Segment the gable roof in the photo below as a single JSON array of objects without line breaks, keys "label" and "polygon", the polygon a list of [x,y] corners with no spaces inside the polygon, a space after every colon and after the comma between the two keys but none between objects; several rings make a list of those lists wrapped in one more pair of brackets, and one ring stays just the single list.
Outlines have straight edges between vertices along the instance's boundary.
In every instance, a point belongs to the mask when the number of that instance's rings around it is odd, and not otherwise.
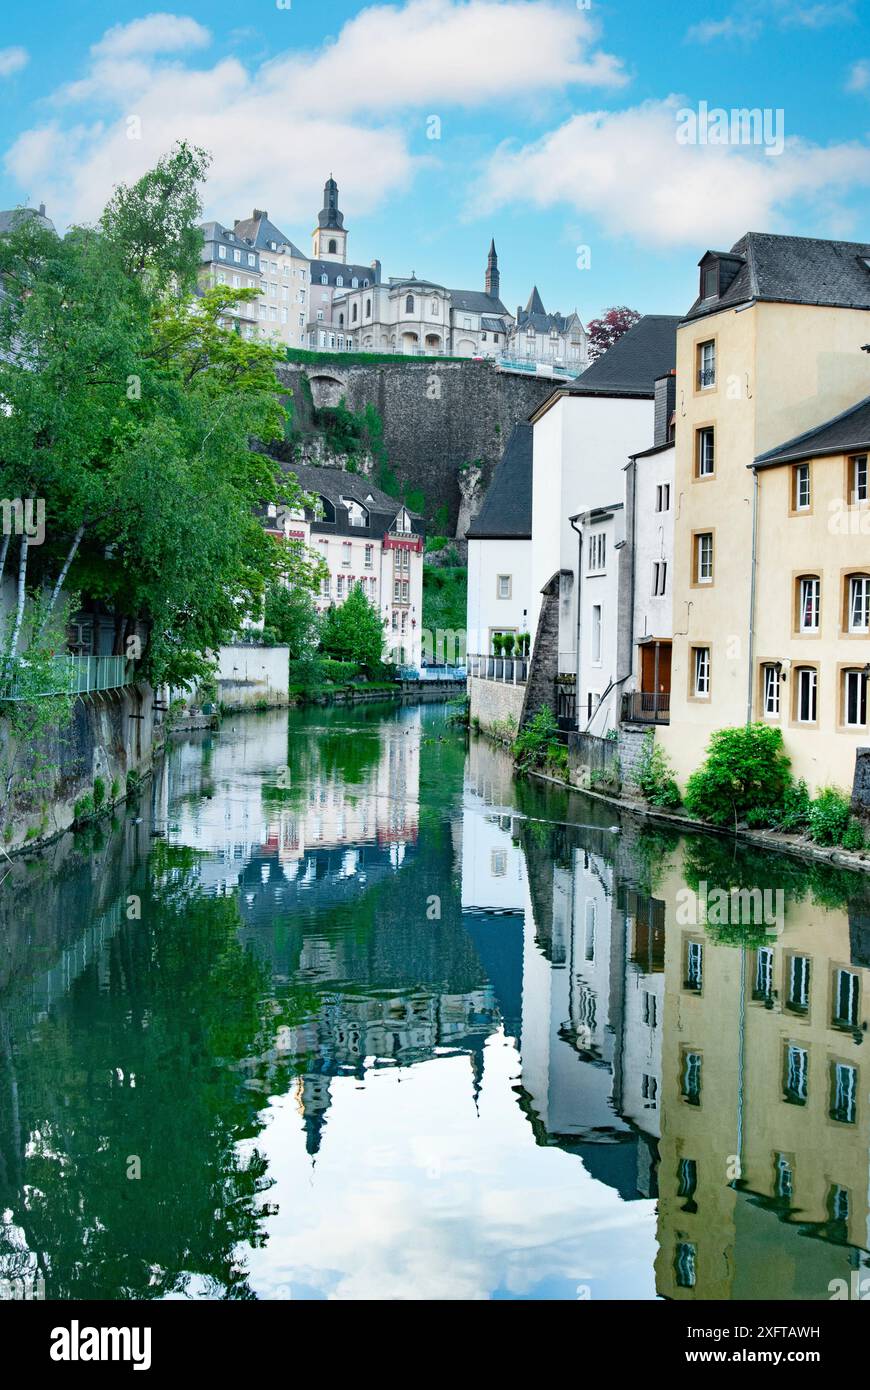
[{"label": "gable roof", "polygon": [[711,258],[725,260],[729,273],[736,272],[724,292],[717,298],[695,300],[686,317],[692,319],[752,300],[862,309],[870,309],[870,244],[750,232],[739,239],[729,252],[707,252],[699,264]]},{"label": "gable roof", "polygon": [[259,250],[271,249],[270,243],[275,242],[279,249],[286,247],[290,254],[296,258],[304,260],[309,259],[269,218],[267,212],[255,209],[253,217],[235,222],[233,230],[237,236],[249,241],[253,247]]},{"label": "gable roof", "polygon": [[654,381],[676,367],[676,329],[681,320],[678,316],[648,314],[644,316],[610,348],[585,370],[567,390],[568,394],[607,394],[653,398],[655,393]]},{"label": "gable roof", "polygon": [[815,457],[835,455],[850,452],[870,451],[870,395],[850,408],[820,425],[756,457],[753,467],[765,468]]},{"label": "gable roof", "polygon": [[[281,463],[282,473],[295,475],[304,491],[322,496],[335,505],[341,505],[340,497],[351,497],[370,509],[380,514],[389,514],[391,518],[398,514],[403,505],[400,499],[392,496],[375,486],[362,474],[350,473],[338,468],[321,468],[309,465]],[[410,516],[415,519],[419,514],[406,507]]]},{"label": "gable roof", "polygon": [[533,431],[530,423],[522,422],[515,425],[501,459],[497,466],[481,507],[466,533],[467,539],[527,539],[531,537],[532,513],[532,453]]}]

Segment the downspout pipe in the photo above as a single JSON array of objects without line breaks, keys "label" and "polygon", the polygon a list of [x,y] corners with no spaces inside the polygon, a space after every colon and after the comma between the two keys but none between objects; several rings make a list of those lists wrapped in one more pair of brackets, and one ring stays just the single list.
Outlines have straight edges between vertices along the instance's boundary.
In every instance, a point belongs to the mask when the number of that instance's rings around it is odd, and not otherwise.
[{"label": "downspout pipe", "polygon": [[755,632],[757,549],[759,493],[759,481],[758,470],[753,465],[752,526],[750,584],[748,627],[748,665],[746,721],[747,726],[752,723]]}]

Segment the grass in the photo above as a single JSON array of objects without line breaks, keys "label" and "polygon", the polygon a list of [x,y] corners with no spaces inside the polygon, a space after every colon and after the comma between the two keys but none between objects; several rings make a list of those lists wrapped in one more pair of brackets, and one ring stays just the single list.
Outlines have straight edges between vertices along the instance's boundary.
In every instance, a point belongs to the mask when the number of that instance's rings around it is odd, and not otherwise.
[{"label": "grass", "polygon": [[458,362],[471,360],[463,357],[421,357],[392,353],[333,351],[317,351],[293,348],[286,348],[287,362],[305,365],[321,365],[338,367],[342,364],[349,365],[368,365],[406,363]]}]

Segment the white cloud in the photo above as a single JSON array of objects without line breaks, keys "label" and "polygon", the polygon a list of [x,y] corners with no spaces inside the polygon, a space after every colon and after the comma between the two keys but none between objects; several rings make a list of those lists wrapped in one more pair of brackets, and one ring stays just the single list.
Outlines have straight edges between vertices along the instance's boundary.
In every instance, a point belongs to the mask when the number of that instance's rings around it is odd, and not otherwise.
[{"label": "white cloud", "polygon": [[99,58],[125,58],[175,52],[207,46],[211,40],[210,32],[192,18],[164,13],[155,13],[126,24],[119,24],[108,30],[99,42],[92,47],[92,53]]},{"label": "white cloud", "polygon": [[862,59],[853,63],[849,70],[845,86],[845,90],[849,92],[862,93],[870,90],[870,60]]},{"label": "white cloud", "polygon": [[[311,52],[290,51],[254,69],[233,58],[198,67],[180,52],[205,46],[209,33],[186,17],[162,14],[114,27],[93,47],[89,70],[53,96],[58,110],[86,103],[100,117],[67,128],[59,118],[23,133],[6,154],[6,166],[27,192],[36,173],[56,221],[94,219],[116,183],[137,177],[180,137],[207,147],[215,157],[207,191],[208,213],[227,220],[264,205],[289,234],[310,214],[329,167],[334,169],[345,203],[364,213],[395,188],[406,185],[417,168],[439,153],[412,157],[410,141],[424,130],[426,116],[455,106],[486,107],[495,102],[540,97],[576,84],[613,88],[626,81],[619,60],[597,48],[598,26],[585,13],[547,0],[409,0],[403,6],[377,5],[361,10],[332,41]],[[129,117],[136,115],[141,138],[127,139]]]},{"label": "white cloud", "polygon": [[725,38],[754,39],[761,32],[762,24],[759,19],[747,16],[740,18],[732,15],[719,20],[705,20],[691,27],[686,34],[686,39],[691,42],[708,43]]},{"label": "white cloud", "polygon": [[511,203],[546,208],[564,204],[599,224],[605,234],[663,246],[729,244],[747,230],[773,230],[783,225],[792,201],[803,198],[811,205],[825,201],[826,216],[836,215],[841,228],[848,219],[840,199],[855,187],[870,184],[870,149],[855,142],[823,147],[788,138],[781,156],[770,157],[758,146],[680,145],[675,138],[677,112],[684,104],[675,96],[619,112],[591,112],[577,115],[538,141],[520,148],[505,142],[488,163],[473,212],[480,213]]},{"label": "white cloud", "polygon": [[29,61],[29,54],[23,47],[14,46],[0,49],[0,78],[12,75],[25,67]]},{"label": "white cloud", "polygon": [[686,34],[686,41],[708,43],[722,39],[752,40],[760,35],[766,23],[772,23],[781,28],[819,29],[855,21],[855,0],[821,0],[817,3],[796,4],[794,0],[742,0],[731,13],[718,20],[704,20],[690,27]]}]

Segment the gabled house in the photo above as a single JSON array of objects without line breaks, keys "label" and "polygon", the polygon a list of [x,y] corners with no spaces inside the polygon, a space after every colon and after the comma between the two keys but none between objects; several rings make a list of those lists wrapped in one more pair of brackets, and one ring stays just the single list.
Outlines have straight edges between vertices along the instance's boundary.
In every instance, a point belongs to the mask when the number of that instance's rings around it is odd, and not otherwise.
[{"label": "gabled house", "polygon": [[533,430],[529,422],[520,422],[514,428],[479,511],[468,530],[467,651],[472,655],[490,655],[493,636],[505,634],[520,636],[528,631],[528,617],[531,598],[532,448]]},{"label": "gabled house", "polygon": [[588,334],[575,308],[568,316],[558,312],[546,313],[538,288],[534,286],[525,308],[518,306],[515,320],[511,327],[507,349],[508,355],[521,359],[582,371],[586,368],[588,359]]}]

